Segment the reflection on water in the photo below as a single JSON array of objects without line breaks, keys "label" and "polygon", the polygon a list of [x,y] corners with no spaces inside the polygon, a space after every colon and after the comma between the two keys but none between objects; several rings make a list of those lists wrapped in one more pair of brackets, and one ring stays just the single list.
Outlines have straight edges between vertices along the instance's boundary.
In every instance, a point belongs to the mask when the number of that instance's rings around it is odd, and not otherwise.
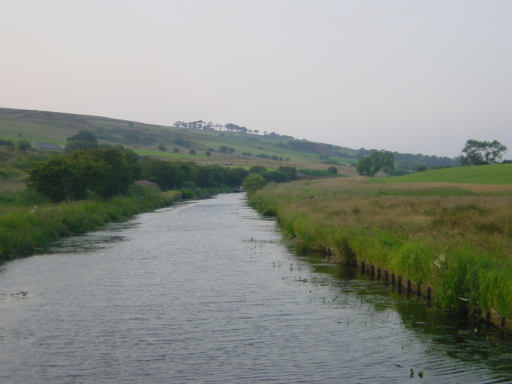
[{"label": "reflection on water", "polygon": [[430,383],[476,383],[511,382],[511,344],[497,334],[441,313],[417,298],[406,299],[381,283],[359,275],[357,270],[330,264],[313,256],[296,256],[288,249],[273,220],[263,220],[246,205],[242,194],[232,194],[139,216],[128,223],[110,225],[106,230],[65,240],[47,254],[6,263],[0,270],[0,383],[104,383],[256,382],[351,383],[413,382]]}]

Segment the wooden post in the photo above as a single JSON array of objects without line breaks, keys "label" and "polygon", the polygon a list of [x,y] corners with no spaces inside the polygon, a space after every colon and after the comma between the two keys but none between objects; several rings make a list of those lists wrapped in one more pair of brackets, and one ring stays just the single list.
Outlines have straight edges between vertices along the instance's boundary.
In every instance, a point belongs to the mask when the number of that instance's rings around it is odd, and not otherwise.
[{"label": "wooden post", "polygon": [[384,280],[387,281],[388,281],[388,271],[386,270],[384,270]]},{"label": "wooden post", "polygon": [[380,280],[381,278],[381,269],[379,266],[377,269],[377,279]]},{"label": "wooden post", "polygon": [[410,294],[411,292],[411,282],[408,278],[407,283],[407,293]]},{"label": "wooden post", "polygon": [[394,287],[395,284],[395,274],[393,273],[391,273],[391,282]]},{"label": "wooden post", "polygon": [[365,271],[365,263],[363,260],[361,263],[361,272],[364,273]]},{"label": "wooden post", "polygon": [[430,302],[431,298],[431,287],[429,287],[431,286],[427,287],[427,300],[429,300]]}]

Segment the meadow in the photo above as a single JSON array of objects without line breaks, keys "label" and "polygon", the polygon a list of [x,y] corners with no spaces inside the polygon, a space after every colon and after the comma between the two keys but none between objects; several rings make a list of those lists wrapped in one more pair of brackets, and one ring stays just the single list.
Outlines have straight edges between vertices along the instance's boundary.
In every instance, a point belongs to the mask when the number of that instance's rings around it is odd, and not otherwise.
[{"label": "meadow", "polygon": [[[299,250],[318,251],[328,248],[334,249],[336,259],[341,262],[355,258],[392,271],[407,278],[433,288],[435,303],[446,310],[458,310],[462,297],[476,307],[497,310],[503,316],[512,317],[512,184],[475,184],[455,182],[460,180],[460,168],[451,168],[452,178],[444,170],[440,170],[447,181],[406,183],[403,178],[392,178],[376,181],[360,177],[314,180],[270,185],[249,196],[250,204],[264,214],[277,216],[286,234],[294,239]],[[489,166],[488,171],[492,180],[495,169],[508,169]],[[475,173],[481,173],[480,167],[472,167]],[[429,173],[425,172],[416,177],[424,177]],[[476,176],[467,179],[477,180]]]}]

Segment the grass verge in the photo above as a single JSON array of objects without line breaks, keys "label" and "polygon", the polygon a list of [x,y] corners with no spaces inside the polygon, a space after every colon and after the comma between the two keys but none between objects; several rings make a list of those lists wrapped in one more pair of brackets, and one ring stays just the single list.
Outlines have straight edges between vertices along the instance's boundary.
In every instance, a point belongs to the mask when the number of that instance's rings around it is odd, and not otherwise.
[{"label": "grass verge", "polygon": [[472,305],[496,310],[503,316],[512,317],[512,193],[512,186],[420,184],[387,184],[371,183],[364,180],[347,178],[343,179],[328,179],[271,185],[249,196],[250,204],[263,214],[277,216],[285,232],[295,239],[299,250],[321,250],[327,247],[335,250],[336,257],[341,261],[352,257],[376,265],[433,288],[435,301],[442,309],[455,310],[459,309],[460,297],[467,298]]}]

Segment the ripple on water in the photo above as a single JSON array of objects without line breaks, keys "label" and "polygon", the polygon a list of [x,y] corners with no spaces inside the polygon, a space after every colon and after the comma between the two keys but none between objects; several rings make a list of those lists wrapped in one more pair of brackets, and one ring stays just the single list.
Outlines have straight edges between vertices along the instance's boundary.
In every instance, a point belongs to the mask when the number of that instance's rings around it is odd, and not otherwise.
[{"label": "ripple on water", "polygon": [[311,256],[297,256],[292,253],[273,220],[263,219],[244,204],[243,194],[231,194],[138,216],[127,223],[110,225],[104,230],[62,241],[50,254],[9,262],[0,271],[0,382],[5,383],[136,383],[225,382],[370,383],[476,383],[511,382],[510,344],[486,332],[458,332],[457,323],[415,299],[407,300],[382,284]]}]

